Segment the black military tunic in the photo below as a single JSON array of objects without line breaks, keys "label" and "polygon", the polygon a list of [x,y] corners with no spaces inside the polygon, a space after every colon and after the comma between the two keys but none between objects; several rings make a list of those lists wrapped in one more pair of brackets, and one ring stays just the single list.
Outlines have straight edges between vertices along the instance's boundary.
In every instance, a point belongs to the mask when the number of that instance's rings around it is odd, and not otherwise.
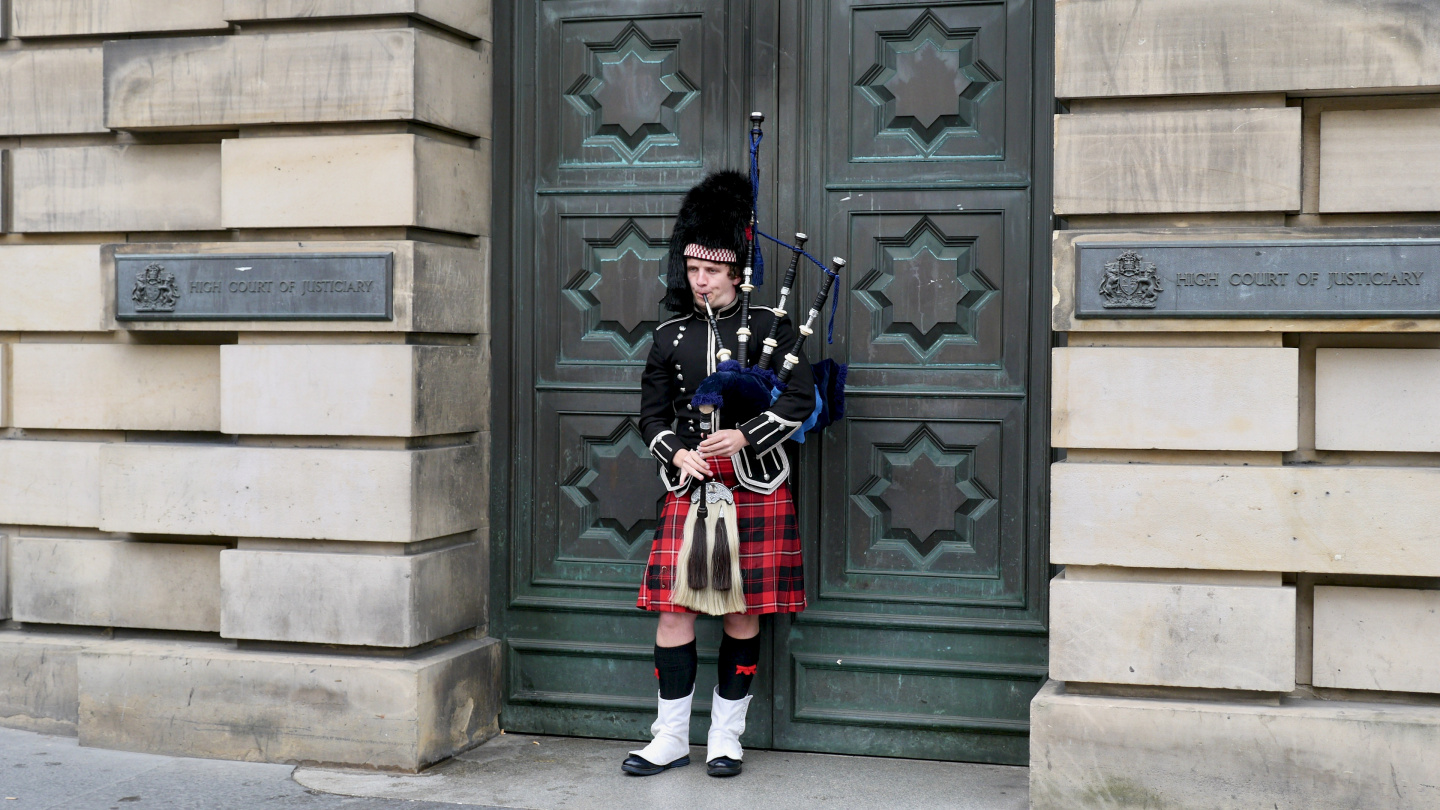
[{"label": "black military tunic", "polygon": [[[667,321],[656,328],[642,383],[641,430],[652,454],[661,462],[661,478],[672,493],[685,487],[672,460],[680,448],[696,449],[707,434],[707,417],[690,403],[698,385],[715,370],[720,344],[737,353],[740,307],[738,294],[734,303],[715,313],[719,333],[715,335],[703,310]],[[769,408],[757,414],[727,404],[719,409],[719,429],[738,428],[750,443],[732,457],[738,481],[748,489],[760,493],[774,493],[789,476],[789,463],[781,444],[810,416],[815,407],[813,374],[803,351],[785,390]],[[749,327],[751,331],[748,365],[756,363],[776,316],[775,310],[751,304]],[[777,374],[794,344],[797,334],[789,318],[781,315],[771,367]]]}]

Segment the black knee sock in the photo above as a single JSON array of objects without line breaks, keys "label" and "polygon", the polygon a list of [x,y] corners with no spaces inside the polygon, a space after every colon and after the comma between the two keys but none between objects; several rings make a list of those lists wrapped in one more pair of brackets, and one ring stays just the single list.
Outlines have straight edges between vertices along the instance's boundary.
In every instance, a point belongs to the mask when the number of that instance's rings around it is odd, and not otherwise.
[{"label": "black knee sock", "polygon": [[674,700],[686,697],[693,691],[697,669],[697,659],[696,642],[693,640],[686,644],[675,647],[655,647],[655,666],[661,699]]},{"label": "black knee sock", "polygon": [[736,639],[724,633],[719,649],[717,673],[718,677],[718,692],[721,698],[728,700],[740,700],[747,694],[757,669],[760,650],[760,635],[747,639]]}]

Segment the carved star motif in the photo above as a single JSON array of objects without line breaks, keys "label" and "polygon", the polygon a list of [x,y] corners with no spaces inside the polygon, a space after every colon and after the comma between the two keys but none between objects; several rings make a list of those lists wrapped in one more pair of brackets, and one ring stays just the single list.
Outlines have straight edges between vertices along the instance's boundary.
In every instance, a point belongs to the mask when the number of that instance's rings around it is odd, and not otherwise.
[{"label": "carved star motif", "polygon": [[930,11],[924,12],[907,30],[880,32],[879,58],[855,84],[876,109],[879,135],[907,138],[923,156],[933,155],[950,136],[974,133],[980,103],[1002,79],[975,54],[975,31],[948,28]]},{"label": "carved star motif", "polygon": [[876,446],[880,456],[879,471],[860,491],[861,505],[871,517],[878,536],[876,546],[898,543],[914,552],[917,562],[923,566],[933,563],[946,545],[970,543],[973,522],[997,503],[972,476],[972,449],[945,446],[927,427],[922,426],[900,446]]},{"label": "carved star motif", "polygon": [[874,339],[889,337],[907,342],[919,356],[928,358],[945,339],[972,339],[975,332],[975,321],[981,309],[997,290],[973,265],[973,239],[946,236],[929,217],[923,217],[904,237],[879,237],[880,264],[856,284],[856,294],[872,313]]},{"label": "carved star motif", "polygon": [[883,86],[895,98],[895,113],[898,118],[914,118],[923,129],[929,129],[941,116],[956,116],[960,114],[960,96],[972,82],[961,70],[959,50],[941,49],[929,38],[922,41],[917,49],[910,51],[897,51],[895,68]]},{"label": "carved star motif", "polygon": [[664,262],[668,253],[668,242],[648,235],[632,218],[628,220],[608,239],[587,240],[586,263],[565,285],[564,292],[568,299],[591,319],[584,340],[598,339],[611,340],[627,356],[634,356],[647,340],[658,314],[657,302],[662,298],[665,290]]},{"label": "carved star motif", "polygon": [[617,62],[600,59],[601,76],[599,86],[591,96],[598,105],[602,126],[611,125],[618,126],[623,133],[626,144],[632,148],[640,144],[642,128],[658,119],[662,108],[675,94],[665,83],[671,77],[664,64],[665,60],[648,61],[631,49]]},{"label": "carved star motif", "polygon": [[657,143],[677,144],[674,118],[699,95],[699,88],[682,72],[672,66],[679,42],[650,40],[636,24],[630,23],[612,42],[588,43],[590,69],[575,79],[565,93],[566,100],[587,119],[592,133],[585,141],[587,145],[611,147],[627,162],[633,163]]},{"label": "carved star motif", "polygon": [[632,558],[641,543],[648,543],[658,522],[658,503],[665,493],[654,471],[654,461],[633,422],[626,418],[608,437],[586,438],[584,452],[585,464],[568,475],[561,489],[583,513],[588,524],[581,537],[599,537],[609,541],[624,559]]}]

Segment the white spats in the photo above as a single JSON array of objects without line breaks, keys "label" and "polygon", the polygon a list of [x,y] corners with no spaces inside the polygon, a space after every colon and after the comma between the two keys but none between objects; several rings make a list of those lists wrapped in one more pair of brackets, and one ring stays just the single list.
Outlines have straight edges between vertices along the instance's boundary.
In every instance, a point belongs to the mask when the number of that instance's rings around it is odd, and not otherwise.
[{"label": "white spats", "polygon": [[721,697],[717,689],[712,696],[711,724],[708,736],[706,761],[710,762],[722,756],[737,761],[743,760],[743,749],[739,740],[745,729],[746,719],[749,704],[753,696],[748,695],[739,700],[728,700]]},{"label": "white spats", "polygon": [[652,764],[665,766],[689,754],[689,722],[694,693],[683,698],[672,700],[659,699],[658,715],[651,728],[653,739],[648,745],[641,749],[629,752]]}]

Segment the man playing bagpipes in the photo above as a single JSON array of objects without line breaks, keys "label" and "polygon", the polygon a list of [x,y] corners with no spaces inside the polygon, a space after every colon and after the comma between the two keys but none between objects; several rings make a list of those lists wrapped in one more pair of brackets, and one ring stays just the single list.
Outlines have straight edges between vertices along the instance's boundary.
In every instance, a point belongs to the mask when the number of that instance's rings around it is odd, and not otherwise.
[{"label": "man playing bagpipes", "polygon": [[[659,613],[654,665],[659,683],[659,717],[651,728],[655,739],[621,765],[627,773],[646,776],[689,763],[689,724],[697,664],[694,624],[698,613],[722,616],[723,626],[707,751],[707,772],[714,777],[740,773],[748,693],[760,659],[759,615],[803,610],[806,605],[800,541],[789,483],[790,467],[782,443],[799,429],[816,408],[815,386],[796,329],[782,311],[749,304],[749,258],[754,256],[752,180],[737,171],[712,174],[686,194],[671,238],[665,307],[680,315],[657,326],[642,383],[641,429],[653,455],[661,462],[661,477],[668,491],[636,606]],[[737,384],[718,389],[727,376]]]}]

